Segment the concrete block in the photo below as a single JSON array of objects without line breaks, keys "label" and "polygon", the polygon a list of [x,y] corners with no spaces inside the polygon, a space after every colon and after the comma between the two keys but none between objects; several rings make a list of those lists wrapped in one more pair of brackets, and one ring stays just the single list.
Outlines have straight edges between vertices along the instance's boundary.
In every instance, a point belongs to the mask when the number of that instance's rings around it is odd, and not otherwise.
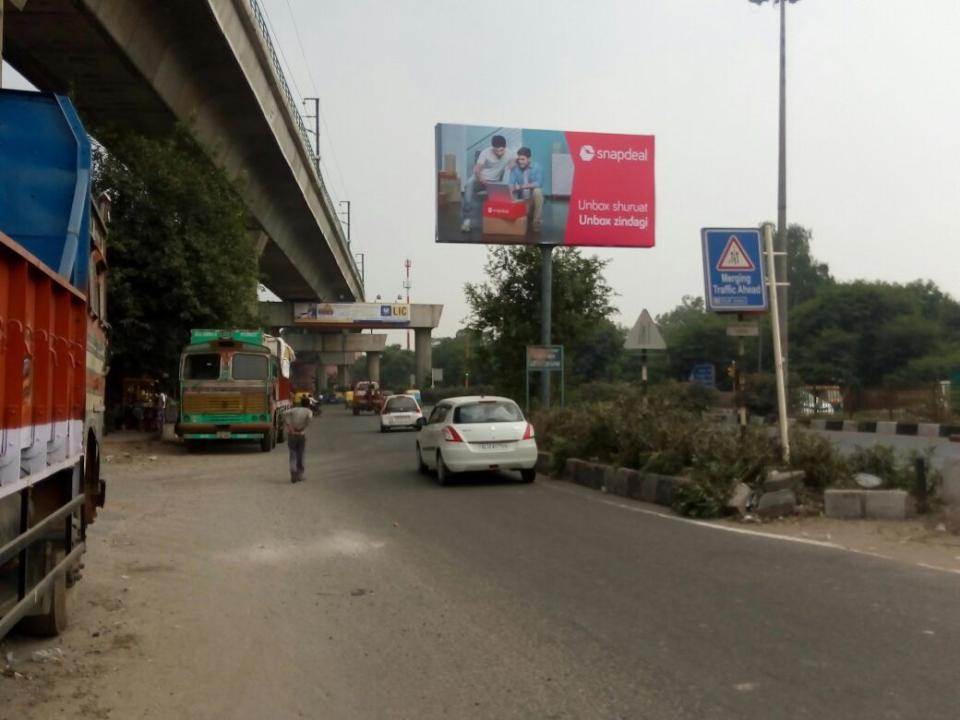
[{"label": "concrete block", "polygon": [[603,485],[606,466],[599,464],[579,460],[572,474],[573,480],[576,483],[592,489],[599,490]]},{"label": "concrete block", "polygon": [[610,468],[614,471],[611,479],[609,472],[607,475],[607,492],[612,493],[621,497],[630,497],[630,479],[635,476],[640,476],[636,470],[631,470],[628,468]]},{"label": "concrete block", "polygon": [[645,502],[654,503],[656,500],[656,493],[658,476],[644,472],[641,476],[640,496],[639,499]]},{"label": "concrete block", "polygon": [[826,430],[826,419],[813,419],[811,422],[811,428],[815,430]]},{"label": "concrete block", "polygon": [[960,506],[960,459],[946,460],[943,467],[943,482],[941,490],[941,496],[946,504]]},{"label": "concrete block", "polygon": [[913,513],[913,503],[908,493],[903,490],[872,490],[865,492],[864,516],[869,519],[886,519],[903,520]]},{"label": "concrete block", "polygon": [[896,434],[897,428],[897,423],[894,421],[877,421],[876,434],[892,435]]},{"label": "concrete block", "polygon": [[607,493],[620,496],[626,496],[626,483],[624,478],[618,474],[620,469],[612,466],[606,466],[604,472],[603,488],[605,487]]},{"label": "concrete block", "polygon": [[635,470],[629,470],[621,467],[620,472],[627,478],[627,497],[636,500],[641,500],[640,494],[643,487],[643,475]]},{"label": "concrete block", "polygon": [[868,491],[858,490],[849,490],[827,489],[824,495],[826,517],[837,519],[860,519],[864,517],[864,494]]},{"label": "concrete block", "polygon": [[684,478],[675,477],[671,476],[657,475],[654,499],[656,504],[668,507],[672,506],[677,488],[684,482]]},{"label": "concrete block", "polygon": [[805,477],[805,471],[799,470],[782,472],[773,470],[769,472],[763,484],[763,491],[768,493],[776,491],[789,489],[794,490],[801,486]]},{"label": "concrete block", "polygon": [[919,423],[918,428],[917,435],[922,437],[935,438],[940,438],[940,423]]},{"label": "concrete block", "polygon": [[758,501],[756,510],[757,514],[764,518],[781,517],[794,514],[796,504],[796,496],[792,489],[781,489],[770,492],[764,492],[760,497]]},{"label": "concrete block", "polygon": [[537,474],[550,475],[552,471],[553,461],[553,454],[548,452],[539,452],[536,467]]},{"label": "concrete block", "polygon": [[565,464],[564,478],[572,482],[577,483],[579,482],[577,478],[578,472],[583,465],[586,465],[586,462],[582,460],[574,458],[569,458]]},{"label": "concrete block", "polygon": [[842,430],[845,432],[858,432],[859,428],[857,421],[851,420],[843,420]]}]

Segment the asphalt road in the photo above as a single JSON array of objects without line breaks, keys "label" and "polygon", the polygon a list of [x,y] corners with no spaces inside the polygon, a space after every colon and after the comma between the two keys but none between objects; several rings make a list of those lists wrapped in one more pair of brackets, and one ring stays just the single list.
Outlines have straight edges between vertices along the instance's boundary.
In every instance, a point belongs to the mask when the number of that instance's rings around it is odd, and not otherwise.
[{"label": "asphalt road", "polygon": [[305,483],[289,485],[283,447],[270,454],[227,447],[192,455],[175,449],[153,461],[110,466],[110,503],[92,530],[84,580],[72,592],[73,626],[63,641],[64,652],[77,663],[36,683],[0,684],[0,696],[12,687],[20,694],[7,707],[11,718],[56,717],[56,708],[83,709],[63,717],[412,719],[455,718],[758,718],[925,718],[956,718],[960,698],[960,576],[833,549],[728,531],[660,516],[650,507],[545,479],[526,486],[504,476],[477,476],[443,488],[414,471],[414,433],[378,434],[374,417],[353,417],[334,407],[310,429]]}]

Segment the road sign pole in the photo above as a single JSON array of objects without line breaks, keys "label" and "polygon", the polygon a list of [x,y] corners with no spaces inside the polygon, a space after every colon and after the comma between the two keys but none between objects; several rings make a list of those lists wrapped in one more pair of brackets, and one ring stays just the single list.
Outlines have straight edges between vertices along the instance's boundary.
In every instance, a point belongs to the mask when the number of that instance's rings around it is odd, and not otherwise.
[{"label": "road sign pole", "polygon": [[[541,302],[542,306],[541,327],[541,343],[546,346],[551,344],[552,283],[552,253],[553,245],[540,245],[541,253]],[[550,403],[551,380],[549,371],[541,371],[541,404],[543,408],[550,408]]]},{"label": "road sign pole", "polygon": [[643,349],[641,352],[641,362],[642,364],[641,371],[642,393],[644,397],[647,395],[648,385],[647,349]]},{"label": "road sign pole", "polygon": [[525,351],[525,396],[526,400],[525,403],[525,410],[528,415],[530,411],[530,378],[529,357],[529,353]]},{"label": "road sign pole", "polygon": [[[747,411],[745,393],[745,381],[743,368],[745,353],[745,344],[744,337],[740,335],[738,346],[738,360],[736,377],[735,381],[738,399],[739,410],[738,410],[741,440],[745,439],[747,427]],[[738,312],[738,322],[743,322],[743,314]]]},{"label": "road sign pole", "polygon": [[770,288],[771,318],[776,379],[780,438],[784,464],[790,462],[790,453],[783,357],[782,352],[778,306],[775,259],[773,240],[773,229],[771,223],[765,223],[763,227],[764,243]]}]

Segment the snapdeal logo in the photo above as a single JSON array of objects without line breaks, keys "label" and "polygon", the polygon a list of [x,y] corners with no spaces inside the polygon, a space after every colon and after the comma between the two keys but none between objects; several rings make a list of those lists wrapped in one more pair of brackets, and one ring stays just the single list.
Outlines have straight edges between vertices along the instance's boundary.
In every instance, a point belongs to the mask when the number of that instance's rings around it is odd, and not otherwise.
[{"label": "snapdeal logo", "polygon": [[587,162],[591,161],[595,158],[599,160],[610,160],[618,163],[623,161],[634,162],[646,162],[648,159],[648,149],[638,151],[631,148],[624,150],[616,150],[596,149],[591,145],[583,145],[579,153],[581,160]]}]

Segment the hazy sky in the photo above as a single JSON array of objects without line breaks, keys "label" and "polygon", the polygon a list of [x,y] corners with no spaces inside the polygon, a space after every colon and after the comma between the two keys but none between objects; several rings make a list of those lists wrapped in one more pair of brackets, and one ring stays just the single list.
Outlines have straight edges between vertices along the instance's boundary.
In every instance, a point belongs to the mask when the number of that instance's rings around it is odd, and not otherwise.
[{"label": "hazy sky", "polygon": [[[434,244],[434,123],[443,122],[649,134],[656,135],[657,247],[603,252],[623,323],[632,322],[644,306],[655,314],[674,307],[684,294],[703,294],[699,230],[704,225],[753,225],[776,216],[778,14],[769,3],[759,7],[745,0],[530,0],[512,3],[435,0],[263,0],[300,95],[320,95],[325,122],[323,149],[325,174],[338,199],[353,200],[353,245],[367,254],[367,296],[400,294],[404,257],[413,260],[413,300],[446,304],[439,335],[453,333],[467,314],[462,284],[483,279],[484,247]],[[803,0],[788,7],[788,219],[813,229],[813,251],[840,280],[863,277],[902,282],[930,278],[956,297],[960,294],[960,79],[960,0]]]}]

